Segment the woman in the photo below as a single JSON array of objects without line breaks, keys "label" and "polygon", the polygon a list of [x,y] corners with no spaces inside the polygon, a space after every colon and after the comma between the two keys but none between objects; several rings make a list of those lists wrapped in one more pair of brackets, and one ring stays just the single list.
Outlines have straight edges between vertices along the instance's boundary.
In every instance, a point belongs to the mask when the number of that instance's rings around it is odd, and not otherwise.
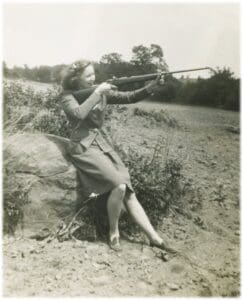
[{"label": "woman", "polygon": [[80,105],[78,101],[78,95],[75,91],[93,86],[95,81],[95,72],[92,63],[85,61],[77,61],[68,67],[63,75],[62,86],[63,90],[62,99],[62,106],[70,122],[71,130],[69,153],[75,166],[76,166],[84,193],[88,196],[92,193],[101,194],[109,192],[109,196],[107,202],[107,208],[109,224],[109,244],[112,249],[116,251],[120,251],[119,234],[118,221],[123,205],[135,221],[149,238],[151,245],[169,251],[174,251],[166,245],[163,240],[154,229],[142,207],[138,201],[132,187],[128,171],[117,154],[113,149],[102,129],[104,119],[104,115],[107,104],[127,104],[136,102],[145,98],[152,94],[158,87],[158,82],[154,81],[143,88],[129,92],[120,92],[116,91],[114,86],[108,83],[102,83],[98,85],[92,94]]}]

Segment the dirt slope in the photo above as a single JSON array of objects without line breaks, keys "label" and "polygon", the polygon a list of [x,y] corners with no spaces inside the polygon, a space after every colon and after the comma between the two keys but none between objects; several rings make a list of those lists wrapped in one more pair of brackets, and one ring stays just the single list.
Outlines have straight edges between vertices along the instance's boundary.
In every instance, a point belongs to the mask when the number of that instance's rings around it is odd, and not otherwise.
[{"label": "dirt slope", "polygon": [[[68,241],[61,243],[54,240],[50,243],[36,241],[21,237],[4,237],[3,245],[4,265],[4,296],[11,296],[235,296],[239,295],[240,278],[239,245],[240,226],[239,205],[239,117],[238,113],[206,108],[195,108],[183,106],[141,102],[124,110],[124,114],[118,113],[113,123],[116,139],[129,148],[130,146],[143,153],[150,153],[159,137],[163,139],[171,157],[179,157],[183,164],[183,175],[191,179],[200,196],[201,208],[191,212],[191,218],[173,211],[164,220],[159,232],[181,251],[181,255],[170,257],[166,263],[161,258],[160,251],[147,246],[145,237],[143,243],[132,243],[122,239],[123,252],[115,254],[104,242],[91,243],[84,241]],[[134,116],[133,112],[134,106],[150,111],[151,109],[164,110],[165,115],[174,120],[178,126],[174,128],[163,122],[159,124],[141,116]]]}]

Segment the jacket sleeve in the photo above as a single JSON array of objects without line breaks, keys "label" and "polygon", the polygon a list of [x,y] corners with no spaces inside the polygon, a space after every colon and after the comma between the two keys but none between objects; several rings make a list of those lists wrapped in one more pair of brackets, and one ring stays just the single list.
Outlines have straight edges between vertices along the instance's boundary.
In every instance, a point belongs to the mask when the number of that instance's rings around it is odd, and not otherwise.
[{"label": "jacket sleeve", "polygon": [[78,102],[72,94],[71,92],[66,92],[64,91],[61,96],[61,102],[62,108],[66,114],[73,118],[80,120],[84,120],[92,109],[100,100],[100,95],[96,93],[92,93],[82,104],[79,104]]},{"label": "jacket sleeve", "polygon": [[107,93],[107,103],[110,104],[129,104],[137,102],[142,100],[150,96],[150,94],[147,89],[148,88],[144,87],[133,91],[119,92],[121,91],[110,91],[108,95]]}]

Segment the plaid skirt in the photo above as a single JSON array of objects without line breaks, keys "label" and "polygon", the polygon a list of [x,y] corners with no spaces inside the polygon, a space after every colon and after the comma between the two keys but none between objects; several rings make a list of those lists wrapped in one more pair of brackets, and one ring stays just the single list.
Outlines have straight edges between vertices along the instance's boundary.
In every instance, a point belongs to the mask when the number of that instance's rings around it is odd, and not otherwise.
[{"label": "plaid skirt", "polygon": [[[87,197],[92,193],[99,194],[99,195],[104,194],[110,191],[116,187],[121,184],[126,184],[127,188],[132,192],[134,192],[131,182],[130,177],[128,170],[125,166],[117,153],[113,150],[107,152],[103,152],[101,148],[96,144],[92,144],[89,148],[84,151],[76,151],[76,153],[72,151],[70,153],[71,159],[74,165],[77,169],[78,174],[80,181],[81,188],[83,195]],[[77,146],[82,147],[80,144]]]}]

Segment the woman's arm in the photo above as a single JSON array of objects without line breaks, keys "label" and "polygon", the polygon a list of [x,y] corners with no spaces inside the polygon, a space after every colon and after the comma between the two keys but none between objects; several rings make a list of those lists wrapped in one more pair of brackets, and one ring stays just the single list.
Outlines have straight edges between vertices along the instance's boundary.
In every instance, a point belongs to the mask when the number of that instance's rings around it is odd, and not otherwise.
[{"label": "woman's arm", "polygon": [[87,117],[89,113],[96,104],[100,101],[100,97],[101,97],[98,93],[94,92],[87,98],[85,102],[80,105],[73,95],[70,93],[66,93],[64,92],[61,98],[61,101],[62,107],[65,113],[71,117],[76,119],[83,120]]},{"label": "woman's arm", "polygon": [[133,91],[121,92],[112,90],[106,95],[107,97],[107,103],[110,104],[128,104],[135,103],[144,99],[150,96],[154,95],[154,93],[158,90],[159,84],[159,80],[155,80],[150,83],[144,87]]},{"label": "woman's arm", "polygon": [[62,107],[65,113],[71,117],[76,119],[83,120],[87,117],[89,113],[96,104],[101,100],[102,94],[107,92],[111,90],[111,85],[106,83],[102,83],[104,84],[99,85],[91,95],[81,104],[79,104],[75,97],[72,95],[72,91],[65,91],[62,93],[61,100]]},{"label": "woman's arm", "polygon": [[111,91],[106,95],[107,97],[107,103],[110,104],[129,104],[137,102],[142,100],[146,98],[150,95],[146,89],[147,88],[143,88],[133,91],[122,92],[116,91]]}]

